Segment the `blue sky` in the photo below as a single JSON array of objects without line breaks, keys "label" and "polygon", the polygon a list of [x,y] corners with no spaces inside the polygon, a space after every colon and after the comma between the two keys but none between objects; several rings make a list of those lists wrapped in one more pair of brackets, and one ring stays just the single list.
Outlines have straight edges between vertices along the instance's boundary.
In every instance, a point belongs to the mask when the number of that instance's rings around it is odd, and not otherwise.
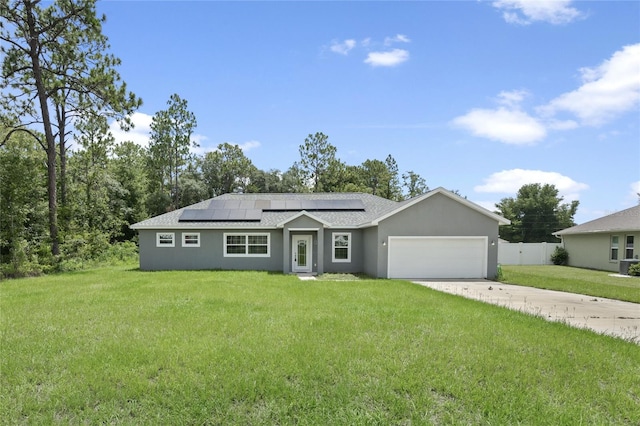
[{"label": "blue sky", "polygon": [[636,204],[640,185],[640,1],[594,2],[501,0],[497,1],[333,2],[102,1],[97,9],[108,17],[102,31],[109,37],[113,53],[123,61],[119,70],[128,87],[145,101],[133,118],[137,129],[125,135],[112,126],[116,138],[146,144],[151,116],[164,108],[173,92],[187,100],[199,123],[194,137],[200,144],[199,153],[210,151],[223,141],[240,145],[258,168],[287,170],[299,157],[298,148],[309,133],[325,132],[341,160],[354,166],[368,159],[384,160],[389,153],[395,158],[402,173],[411,170],[425,178],[429,186],[456,189],[471,200],[493,210],[495,201],[514,195],[523,183],[554,183],[566,200],[581,200],[575,220],[580,223]]}]

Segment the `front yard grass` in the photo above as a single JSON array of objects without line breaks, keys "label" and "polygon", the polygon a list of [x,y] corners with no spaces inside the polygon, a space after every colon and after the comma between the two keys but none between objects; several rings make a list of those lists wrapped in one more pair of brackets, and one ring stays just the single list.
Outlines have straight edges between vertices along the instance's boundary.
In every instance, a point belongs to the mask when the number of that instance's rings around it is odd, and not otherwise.
[{"label": "front yard grass", "polygon": [[43,277],[0,282],[0,424],[298,424],[302,425],[349,424],[522,424],[551,425],[596,424],[636,425],[640,423],[640,348],[635,344],[483,303],[443,293],[403,281],[362,279],[355,281],[300,281],[297,277],[263,272],[144,272],[116,267]]},{"label": "front yard grass", "polygon": [[546,289],[562,291],[632,302],[640,304],[640,278],[634,277],[620,277],[610,276],[611,272],[585,269],[565,266],[547,265],[501,265],[503,275],[502,282]]}]

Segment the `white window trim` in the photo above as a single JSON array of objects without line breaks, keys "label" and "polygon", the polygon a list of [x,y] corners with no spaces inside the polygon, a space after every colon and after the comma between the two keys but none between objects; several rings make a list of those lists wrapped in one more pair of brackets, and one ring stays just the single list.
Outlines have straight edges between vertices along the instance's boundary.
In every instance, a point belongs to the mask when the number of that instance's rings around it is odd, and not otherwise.
[{"label": "white window trim", "polygon": [[[610,237],[610,241],[609,260],[612,262],[617,262],[620,258],[620,237],[617,235],[613,235]],[[613,241],[614,237],[615,238],[619,239],[618,240],[615,247]],[[616,258],[614,259],[612,255],[615,248],[616,252]]]},{"label": "white window trim", "polygon": [[[331,248],[332,246],[332,263],[351,263],[351,256],[352,238],[351,233],[347,232],[334,232],[331,239],[332,243]],[[335,248],[345,248],[343,247],[335,247],[335,240],[337,236],[347,236],[348,240],[347,251],[347,259],[336,259],[335,254]]]},{"label": "white window trim", "polygon": [[[633,259],[633,257],[635,253],[635,244],[636,240],[634,235],[625,235],[624,242],[624,259]],[[629,246],[628,238],[629,238],[633,239],[632,240]],[[631,255],[629,257],[628,254],[629,249],[631,251]]]},{"label": "white window trim", "polygon": [[[171,232],[157,232],[156,235],[156,247],[175,247],[175,233]],[[161,243],[161,239],[160,236],[163,235],[170,235],[171,237],[171,243]]]},{"label": "white window trim", "polygon": [[[270,257],[270,233],[257,233],[246,232],[242,233],[223,233],[223,257]],[[249,245],[248,241],[250,236],[267,236],[267,242],[266,244],[267,248],[267,253],[263,254],[252,254],[248,253],[249,249],[248,250]],[[245,236],[245,253],[227,253],[227,236]]]},{"label": "white window trim", "polygon": [[[182,247],[200,247],[200,233],[193,232],[190,232],[186,233],[182,233]],[[186,238],[189,237],[194,237],[194,235],[197,239],[197,243],[192,243],[190,244],[186,243]]]}]

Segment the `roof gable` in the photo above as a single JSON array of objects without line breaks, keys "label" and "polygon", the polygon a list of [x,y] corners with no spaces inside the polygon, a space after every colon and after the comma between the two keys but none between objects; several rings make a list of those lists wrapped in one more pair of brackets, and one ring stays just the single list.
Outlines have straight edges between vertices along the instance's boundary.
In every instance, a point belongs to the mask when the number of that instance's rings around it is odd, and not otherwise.
[{"label": "roof gable", "polygon": [[578,225],[555,232],[553,235],[559,236],[573,234],[625,231],[640,231],[640,205],[632,207],[579,225]]},{"label": "roof gable", "polygon": [[313,215],[306,211],[301,211],[296,214],[277,224],[277,228],[283,228],[286,224],[291,222],[301,217],[307,217],[323,225],[323,227],[330,227],[331,224],[324,220]]},{"label": "roof gable", "polygon": [[372,221],[372,225],[377,226],[381,221],[398,213],[437,194],[442,194],[457,202],[490,218],[497,221],[501,225],[509,225],[511,222],[507,219],[484,208],[452,192],[441,187],[438,188],[406,201],[393,210],[383,215]]}]

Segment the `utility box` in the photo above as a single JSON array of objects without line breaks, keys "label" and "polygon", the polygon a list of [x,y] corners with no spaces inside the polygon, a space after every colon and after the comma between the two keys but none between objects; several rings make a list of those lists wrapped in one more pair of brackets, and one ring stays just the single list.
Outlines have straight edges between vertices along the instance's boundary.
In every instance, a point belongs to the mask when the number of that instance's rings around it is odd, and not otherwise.
[{"label": "utility box", "polygon": [[622,275],[628,275],[629,273],[629,268],[631,265],[639,263],[640,261],[639,259],[624,259],[619,261],[619,273]]}]

